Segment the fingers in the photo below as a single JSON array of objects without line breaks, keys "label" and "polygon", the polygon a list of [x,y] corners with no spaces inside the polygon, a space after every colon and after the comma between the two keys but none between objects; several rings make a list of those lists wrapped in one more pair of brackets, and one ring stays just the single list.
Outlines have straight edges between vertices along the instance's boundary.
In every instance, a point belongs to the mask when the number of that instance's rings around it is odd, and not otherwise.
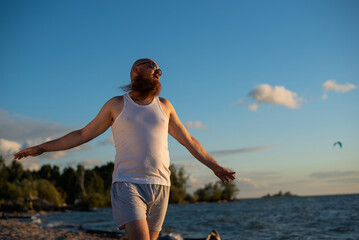
[{"label": "fingers", "polygon": [[225,176],[227,180],[227,182],[231,182],[231,181],[235,180],[235,174],[234,176],[235,172],[231,172],[229,173]]},{"label": "fingers", "polygon": [[30,155],[28,153],[26,148],[25,150],[23,150],[15,154],[14,155],[14,159],[15,159],[19,160],[28,156]]},{"label": "fingers", "polygon": [[232,180],[235,180],[236,176],[235,178],[235,172],[230,172],[226,175]]},{"label": "fingers", "polygon": [[36,146],[35,147],[31,147],[23,150],[15,154],[14,155],[14,159],[18,159],[19,160],[26,157],[30,156],[35,157],[39,155],[40,155],[45,152],[43,148]]},{"label": "fingers", "polygon": [[230,182],[234,180],[235,180],[235,172],[232,172],[226,169],[227,170],[223,170],[217,173],[216,172],[217,177],[221,179],[222,182]]},{"label": "fingers", "polygon": [[14,154],[14,159],[20,160],[21,159],[27,156],[23,153],[21,152],[20,152],[16,154]]}]

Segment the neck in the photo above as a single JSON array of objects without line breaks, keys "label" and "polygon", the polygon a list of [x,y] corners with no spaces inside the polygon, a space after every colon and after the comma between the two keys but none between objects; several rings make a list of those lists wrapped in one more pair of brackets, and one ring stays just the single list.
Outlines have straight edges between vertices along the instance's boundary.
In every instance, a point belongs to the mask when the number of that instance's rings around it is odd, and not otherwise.
[{"label": "neck", "polygon": [[132,90],[129,94],[132,99],[138,104],[145,105],[151,103],[153,101],[154,97],[151,97],[143,98],[137,93],[133,91]]}]

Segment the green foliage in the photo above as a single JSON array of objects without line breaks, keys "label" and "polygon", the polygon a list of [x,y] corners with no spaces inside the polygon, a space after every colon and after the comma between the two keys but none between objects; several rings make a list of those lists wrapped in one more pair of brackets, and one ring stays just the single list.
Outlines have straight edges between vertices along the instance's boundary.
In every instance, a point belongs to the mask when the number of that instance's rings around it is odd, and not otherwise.
[{"label": "green foliage", "polygon": [[38,194],[37,196],[42,199],[44,199],[55,204],[59,206],[64,202],[60,194],[57,190],[52,183],[47,180],[43,179],[39,179],[41,180],[36,180],[34,184],[36,190]]},{"label": "green foliage", "polygon": [[11,182],[20,181],[23,173],[24,171],[22,166],[20,162],[15,160],[13,160],[11,164],[8,168],[9,178],[8,180]]},{"label": "green foliage", "polygon": [[284,193],[281,192],[283,191],[280,191],[276,194],[271,195],[268,193],[267,195],[263,196],[262,197],[262,198],[266,198],[279,197],[290,197],[295,196],[297,195],[293,195],[290,191],[288,191]]},{"label": "green foliage", "polygon": [[0,193],[1,199],[5,199],[18,200],[22,199],[24,197],[23,194],[22,189],[18,184],[9,182],[5,182],[0,185]]},{"label": "green foliage", "polygon": [[235,184],[234,182],[220,182],[222,186],[221,187],[222,191],[221,200],[223,200],[230,201],[235,200],[236,196],[239,191],[239,190]]},{"label": "green foliage", "polygon": [[22,193],[23,193],[22,196],[23,198],[38,197],[38,191],[36,187],[36,182],[28,179],[23,179],[19,185],[20,187],[21,185]]},{"label": "green foliage", "polygon": [[66,195],[65,198],[65,202],[68,204],[73,204],[76,198],[78,198],[81,194],[81,189],[77,183],[77,175],[76,171],[72,168],[68,167],[64,169],[63,173],[60,177],[60,181],[56,184],[62,191]]},{"label": "green foliage", "polygon": [[18,180],[14,183],[7,182],[0,185],[0,193],[1,199],[16,200],[23,202],[30,197],[37,197],[46,200],[59,206],[64,202],[60,194],[53,185],[48,181],[43,179],[32,181],[27,180],[29,179],[25,179],[20,182]]},{"label": "green foliage", "polygon": [[32,173],[30,170],[24,170],[23,174],[21,175],[21,179],[26,179],[31,181],[35,179],[36,178]]},{"label": "green foliage", "polygon": [[96,192],[102,194],[104,193],[104,182],[102,178],[96,174],[96,172],[91,170],[87,170],[85,171],[84,182],[86,192]]},{"label": "green foliage", "polygon": [[183,203],[185,200],[187,195],[186,190],[186,183],[188,179],[188,177],[183,168],[181,168],[177,169],[175,165],[171,163],[170,168],[171,174],[170,179],[171,183],[170,194],[169,203]]},{"label": "green foliage", "polygon": [[235,184],[235,183],[232,182],[226,183],[219,181],[215,183],[210,183],[206,184],[203,188],[198,189],[194,194],[195,195],[194,197],[196,201],[203,202],[207,202],[226,201],[230,201],[235,200],[237,192],[239,192],[239,190]]},{"label": "green foliage", "polygon": [[51,165],[47,164],[48,165],[43,165],[37,173],[36,171],[36,174],[37,178],[44,179],[49,181],[53,183],[55,183],[59,181],[60,175],[60,171],[58,166],[55,166],[51,167]]},{"label": "green foliage", "polygon": [[92,170],[103,180],[104,188],[106,191],[111,190],[112,178],[112,173],[114,169],[114,163],[112,162],[110,162],[105,165],[99,167],[97,166]]},{"label": "green foliage", "polygon": [[76,206],[84,208],[91,208],[106,207],[107,199],[105,198],[107,197],[102,194],[95,192],[91,192],[87,194],[82,196],[81,195],[80,201]]},{"label": "green foliage", "polygon": [[5,161],[1,155],[0,157],[0,183],[4,183],[8,181],[9,177],[9,173],[7,168],[5,164]]}]

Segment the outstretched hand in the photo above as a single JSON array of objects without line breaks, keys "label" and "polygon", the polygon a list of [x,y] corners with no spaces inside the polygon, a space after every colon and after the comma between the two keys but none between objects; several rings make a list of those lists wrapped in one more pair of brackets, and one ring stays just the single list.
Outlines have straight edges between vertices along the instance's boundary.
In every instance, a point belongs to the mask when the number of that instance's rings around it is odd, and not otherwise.
[{"label": "outstretched hand", "polygon": [[14,159],[20,160],[21,159],[29,156],[33,156],[34,157],[42,154],[44,151],[43,149],[37,146],[29,148],[28,148],[21,151],[15,154],[14,155]]},{"label": "outstretched hand", "polygon": [[221,179],[222,182],[229,182],[235,179],[235,172],[233,172],[223,167],[219,167],[218,169],[214,170],[213,171],[216,176],[220,179]]}]

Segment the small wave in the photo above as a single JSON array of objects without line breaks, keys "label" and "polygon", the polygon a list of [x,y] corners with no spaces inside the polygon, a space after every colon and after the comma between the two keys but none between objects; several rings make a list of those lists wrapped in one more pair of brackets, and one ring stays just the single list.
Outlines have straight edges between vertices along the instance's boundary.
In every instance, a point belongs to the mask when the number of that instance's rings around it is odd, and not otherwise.
[{"label": "small wave", "polygon": [[282,236],[278,239],[280,240],[295,239],[299,239],[302,237],[300,235],[296,234],[291,234],[289,235]]},{"label": "small wave", "polygon": [[180,233],[169,233],[169,234],[164,236],[158,239],[167,240],[184,240]]},{"label": "small wave", "polygon": [[51,222],[53,223],[48,223],[46,226],[46,227],[51,228],[55,228],[72,229],[79,229],[81,225],[75,224],[64,222]]},{"label": "small wave", "polygon": [[42,224],[42,220],[41,219],[34,216],[32,216],[31,219],[31,223],[38,224]]},{"label": "small wave", "polygon": [[54,222],[46,224],[46,227],[51,228],[55,228],[60,226],[63,225],[63,222]]},{"label": "small wave", "polygon": [[223,223],[230,222],[230,220],[226,218],[221,218],[217,220],[218,222]]},{"label": "small wave", "polygon": [[330,231],[335,232],[342,233],[346,232],[350,232],[354,230],[348,227],[337,227],[335,228],[330,229]]},{"label": "small wave", "polygon": [[262,229],[266,227],[264,226],[260,223],[261,222],[256,221],[251,221],[248,226],[249,229]]}]

